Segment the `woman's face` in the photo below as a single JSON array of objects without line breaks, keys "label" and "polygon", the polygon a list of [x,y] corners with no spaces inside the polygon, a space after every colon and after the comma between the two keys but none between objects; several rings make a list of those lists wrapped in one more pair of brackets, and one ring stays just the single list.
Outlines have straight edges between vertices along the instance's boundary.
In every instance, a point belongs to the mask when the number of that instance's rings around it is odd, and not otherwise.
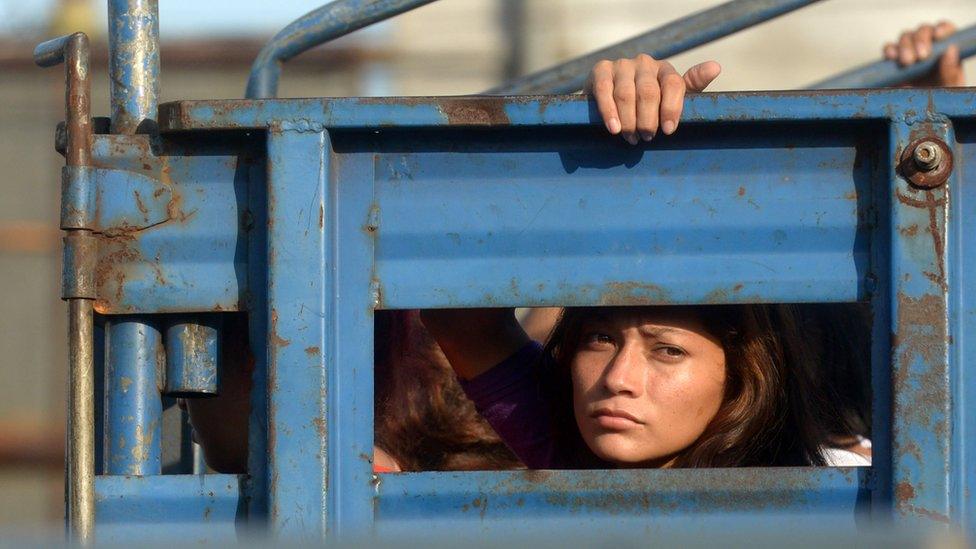
[{"label": "woman's face", "polygon": [[599,458],[623,466],[666,467],[676,454],[690,445],[700,436],[721,405],[726,375],[725,354],[718,340],[706,332],[690,308],[667,308],[609,309],[583,322],[580,340],[571,364],[575,417],[584,441]]}]

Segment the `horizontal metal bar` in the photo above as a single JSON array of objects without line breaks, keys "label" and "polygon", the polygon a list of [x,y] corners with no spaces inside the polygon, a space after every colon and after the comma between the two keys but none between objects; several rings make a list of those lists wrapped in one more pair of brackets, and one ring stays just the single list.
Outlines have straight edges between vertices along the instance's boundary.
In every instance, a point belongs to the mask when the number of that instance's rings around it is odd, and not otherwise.
[{"label": "horizontal metal bar", "polygon": [[759,527],[782,527],[786,524],[813,526],[829,517],[832,523],[853,534],[859,501],[871,487],[869,468],[785,468],[773,468],[580,471],[538,471],[398,474],[380,475],[377,483],[376,530],[381,539],[428,538],[435,531],[450,531],[455,541],[475,535],[508,536],[530,536],[537,532],[541,521],[525,519],[529,516],[542,518],[548,533],[591,535],[595,530],[608,535],[612,532],[624,539],[646,534],[648,528],[676,533],[713,532],[724,527],[760,533]]},{"label": "horizontal metal bar", "polygon": [[154,545],[164,540],[178,541],[182,544],[213,543],[233,543],[237,541],[236,524],[242,494],[241,479],[235,475],[175,475],[140,477],[126,476],[100,476],[95,479],[96,506],[99,519],[96,527],[99,543],[131,546],[135,543],[149,542]]},{"label": "horizontal metal bar", "polygon": [[582,89],[592,67],[600,60],[633,57],[640,53],[647,53],[657,59],[665,59],[821,0],[734,0],[712,8],[698,12],[667,24],[640,35],[488,90],[484,93],[501,95],[522,94],[550,94],[569,93]]},{"label": "horizontal metal bar", "polygon": [[282,63],[314,47],[369,25],[430,3],[435,0],[336,0],[305,15],[288,25],[266,44],[252,65],[246,91],[246,98],[268,98],[276,96]]},{"label": "horizontal metal bar", "polygon": [[[554,97],[470,97],[301,99],[262,101],[235,100],[215,101],[186,101],[164,104],[161,108],[161,127],[167,131],[268,128],[272,125],[298,130],[367,128],[371,129],[450,126],[556,126],[601,124],[599,113],[587,98],[579,96]],[[835,92],[761,92],[696,94],[687,96],[681,123],[711,122],[865,120],[887,120],[893,116],[892,105],[903,107],[903,114],[923,119],[931,111],[951,117],[973,117],[972,91],[960,89],[928,90],[888,89],[882,90]]]},{"label": "horizontal metal bar", "polygon": [[893,60],[885,60],[866,64],[835,76],[815,83],[809,86],[810,89],[844,89],[895,86],[924,76],[935,68],[939,59],[949,46],[955,45],[959,46],[961,59],[976,55],[976,25],[964,29],[944,40],[933,43],[931,53],[928,58],[904,67]]},{"label": "horizontal metal bar", "polygon": [[45,41],[35,47],[33,54],[34,62],[41,67],[51,67],[63,63],[65,58],[65,52],[71,39],[81,36],[86,36],[82,33],[74,33]]}]

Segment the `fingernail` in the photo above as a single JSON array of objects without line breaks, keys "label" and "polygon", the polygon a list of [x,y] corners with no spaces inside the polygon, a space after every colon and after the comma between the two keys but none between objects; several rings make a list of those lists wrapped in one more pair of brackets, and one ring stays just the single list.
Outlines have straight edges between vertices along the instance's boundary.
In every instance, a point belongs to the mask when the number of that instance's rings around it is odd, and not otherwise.
[{"label": "fingernail", "polygon": [[620,121],[616,118],[611,118],[608,122],[608,129],[611,134],[618,134],[621,130],[621,126]]},{"label": "fingernail", "polygon": [[665,134],[669,135],[675,131],[676,125],[674,121],[668,120],[663,122],[662,128]]},{"label": "fingernail", "polygon": [[625,139],[629,144],[633,145],[637,145],[638,143],[638,139],[636,135],[637,134],[626,134]]},{"label": "fingernail", "polygon": [[644,141],[650,141],[655,137],[655,133],[649,132],[640,132],[641,136]]},{"label": "fingernail", "polygon": [[919,49],[919,58],[920,60],[925,59],[931,54],[930,49],[926,47],[923,47]]}]

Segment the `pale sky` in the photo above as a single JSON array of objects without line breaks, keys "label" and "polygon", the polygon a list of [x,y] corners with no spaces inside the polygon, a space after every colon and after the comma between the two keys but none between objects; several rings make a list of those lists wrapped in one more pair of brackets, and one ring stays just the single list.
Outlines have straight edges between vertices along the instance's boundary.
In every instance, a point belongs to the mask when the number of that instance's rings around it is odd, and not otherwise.
[{"label": "pale sky", "polygon": [[[209,34],[272,34],[296,18],[326,3],[326,0],[159,0],[161,24],[167,36]],[[46,20],[57,0],[0,0],[0,33],[24,33],[33,28],[44,28]],[[103,0],[92,0],[99,17],[105,17],[107,2]]]}]

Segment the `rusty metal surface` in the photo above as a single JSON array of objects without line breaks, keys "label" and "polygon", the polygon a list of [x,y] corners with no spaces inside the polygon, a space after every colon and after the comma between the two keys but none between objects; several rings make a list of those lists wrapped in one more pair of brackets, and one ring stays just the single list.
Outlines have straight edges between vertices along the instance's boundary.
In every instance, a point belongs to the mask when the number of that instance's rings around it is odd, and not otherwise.
[{"label": "rusty metal surface", "polygon": [[[166,374],[163,392],[170,396],[187,398],[213,396],[219,394],[219,375],[220,339],[219,334],[220,316],[216,314],[192,315],[171,320],[166,327]],[[235,364],[229,367],[240,367]]]},{"label": "rusty metal surface", "polygon": [[[66,515],[70,542],[84,544],[92,543],[95,518],[94,491],[95,422],[94,413],[95,384],[94,375],[93,281],[96,245],[90,229],[81,226],[67,232],[64,251],[63,294],[68,303],[69,326],[68,409],[68,448],[66,468]],[[90,164],[92,131],[91,114],[91,88],[89,76],[89,40],[84,33],[76,33],[40,44],[34,52],[35,62],[41,66],[51,66],[64,61],[66,74],[66,135],[65,158],[68,169],[83,169]],[[68,181],[68,186],[79,183]]]},{"label": "rusty metal surface", "polygon": [[[914,185],[923,188],[930,189],[944,184],[952,172],[953,166],[953,153],[949,146],[943,141],[933,136],[917,138],[905,146],[898,164],[898,169],[901,175]],[[933,158],[926,164],[918,159],[919,149],[929,147],[934,149]],[[923,132],[914,132],[918,135]]]},{"label": "rusty metal surface", "polygon": [[241,255],[249,235],[246,228],[248,184],[246,177],[260,178],[263,162],[246,155],[253,146],[237,140],[205,140],[190,147],[180,144],[157,144],[148,136],[96,135],[94,141],[93,161],[97,169],[110,176],[102,179],[99,193],[89,193],[89,204],[96,209],[89,216],[99,218],[104,226],[98,236],[100,243],[95,276],[98,296],[95,307],[101,314],[114,314],[242,310],[247,278],[242,270],[247,258]]},{"label": "rusty metal surface", "polygon": [[[950,377],[949,291],[953,282],[947,264],[949,202],[955,191],[956,179],[947,171],[948,183],[940,187],[928,188],[910,183],[894,174],[890,186],[891,236],[891,352],[893,397],[892,448],[892,483],[895,511],[903,521],[922,523],[948,523],[952,521],[950,508],[953,398]],[[892,124],[890,156],[897,164],[903,151],[922,141],[951,143],[955,141],[951,123],[937,120],[910,124]]]},{"label": "rusty metal surface", "polygon": [[[171,102],[160,106],[160,131],[237,130],[266,129],[272,125],[299,130],[335,129],[384,129],[451,126],[587,126],[599,122],[599,114],[585,96],[540,96],[494,97],[453,97],[324,98],[279,100],[212,100]],[[869,120],[885,121],[895,116],[906,122],[926,119],[938,104],[937,112],[950,117],[968,117],[976,105],[972,90],[956,88],[923,90],[901,89],[785,92],[740,92],[697,94],[686,97],[682,118],[682,126],[698,123],[763,121],[774,122]],[[464,116],[449,116],[460,111],[468,113]]]},{"label": "rusty metal surface", "polygon": [[159,90],[159,20],[157,0],[108,0],[109,46],[110,58],[109,62],[112,132],[120,134],[155,133]]}]

